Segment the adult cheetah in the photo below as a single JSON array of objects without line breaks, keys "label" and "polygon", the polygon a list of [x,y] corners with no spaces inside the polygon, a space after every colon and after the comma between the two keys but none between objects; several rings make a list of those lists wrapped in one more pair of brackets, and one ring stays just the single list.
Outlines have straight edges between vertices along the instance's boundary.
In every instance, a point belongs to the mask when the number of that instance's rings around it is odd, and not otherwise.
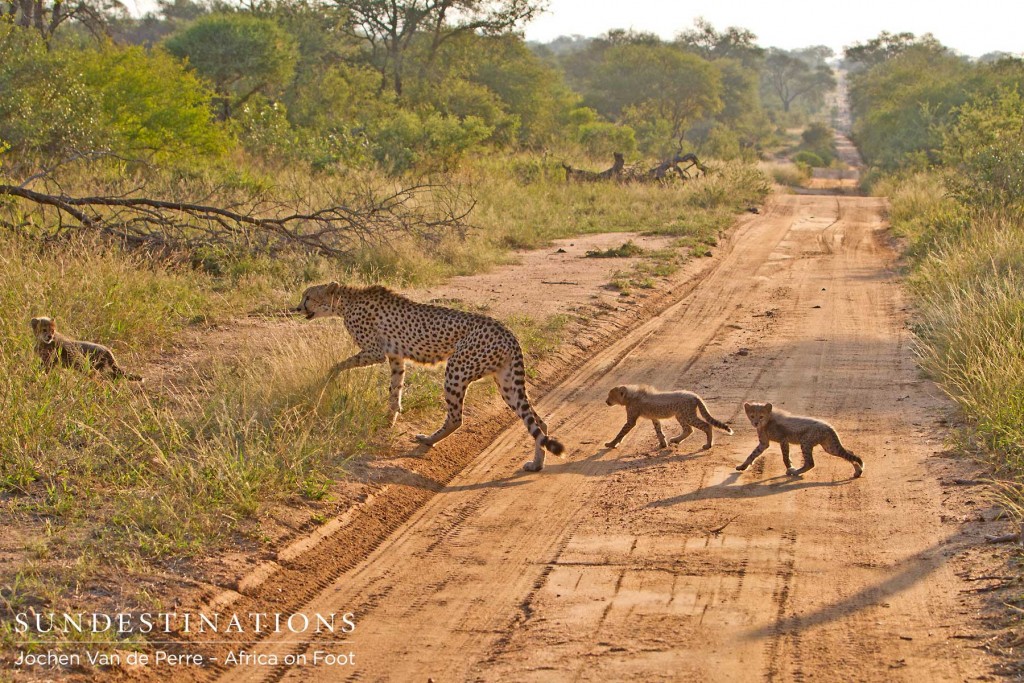
[{"label": "adult cheetah", "polygon": [[498,321],[483,315],[414,302],[381,286],[351,287],[332,282],[307,288],[295,312],[305,314],[308,319],[336,315],[344,319],[345,326],[360,349],[357,354],[333,366],[330,378],[343,371],[388,361],[391,369],[390,408],[392,426],[400,412],[406,360],[426,364],[447,361],[445,373],[445,399],[449,410],[444,424],[431,435],[416,435],[416,440],[430,447],[462,426],[464,394],[471,382],[489,375],[494,377],[504,401],[522,420],[535,442],[535,458],[524,465],[526,471],[540,471],[544,465],[545,449],[557,455],[564,451],[564,445],[546,434],[547,426],[530,404],[525,384],[525,372],[522,350],[514,334]]}]

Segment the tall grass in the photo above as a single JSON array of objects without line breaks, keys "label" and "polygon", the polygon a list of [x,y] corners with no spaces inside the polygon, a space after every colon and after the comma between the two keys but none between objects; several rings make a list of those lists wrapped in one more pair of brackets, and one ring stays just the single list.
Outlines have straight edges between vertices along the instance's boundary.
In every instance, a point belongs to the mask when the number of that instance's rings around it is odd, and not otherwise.
[{"label": "tall grass", "polygon": [[1024,475],[1024,228],[1018,219],[992,217],[974,219],[968,231],[938,238],[920,264],[911,282],[917,296],[920,314],[919,335],[923,342],[922,355],[924,367],[934,374],[972,420],[971,434],[982,449],[996,455],[995,463],[1006,473],[1018,477]]},{"label": "tall grass", "polygon": [[[259,539],[258,514],[276,500],[324,500],[354,456],[375,454],[388,446],[386,366],[346,373],[329,383],[323,381],[330,364],[355,352],[338,320],[296,325],[274,317],[241,323],[236,319],[295,305],[297,294],[307,283],[332,279],[405,285],[432,282],[460,273],[477,272],[509,259],[509,248],[539,246],[552,239],[589,232],[640,231],[679,236],[680,249],[712,243],[738,208],[761,200],[768,189],[766,179],[749,166],[723,165],[710,178],[667,186],[569,185],[550,165],[529,157],[514,161],[530,172],[505,169],[497,159],[482,159],[466,166],[456,177],[477,199],[472,231],[462,240],[453,235],[438,242],[400,241],[384,249],[359,251],[344,263],[298,254],[273,259],[239,252],[197,254],[177,260],[159,260],[90,238],[50,242],[0,234],[0,433],[0,502],[12,525],[35,538],[31,561],[13,574],[0,574],[0,608],[5,604],[52,604],[83,580],[110,567],[143,574],[157,563],[205,554],[239,535]],[[125,368],[151,375],[146,383],[98,381],[64,368],[45,373],[35,355],[28,320],[47,314],[69,335],[110,345]],[[407,374],[406,419],[422,423],[440,418],[440,369]],[[558,316],[543,321],[515,315],[508,322],[532,358],[551,352],[564,336],[568,319]],[[274,182],[294,188],[311,180],[249,169],[239,183],[265,189]],[[331,177],[310,192],[337,193],[355,178]],[[678,254],[658,254],[652,272],[676,267]],[[207,344],[210,338],[225,345],[181,351],[183,343]],[[248,337],[224,339],[218,328],[225,325]]]},{"label": "tall grass", "polygon": [[969,421],[964,434],[972,448],[990,455],[999,472],[1018,481],[1024,480],[1024,216],[995,211],[988,213],[960,205],[945,194],[940,176],[920,173],[880,185],[880,190],[890,192],[892,223],[897,232],[908,239],[912,268],[910,281],[918,312],[917,332],[922,365],[961,407]]}]

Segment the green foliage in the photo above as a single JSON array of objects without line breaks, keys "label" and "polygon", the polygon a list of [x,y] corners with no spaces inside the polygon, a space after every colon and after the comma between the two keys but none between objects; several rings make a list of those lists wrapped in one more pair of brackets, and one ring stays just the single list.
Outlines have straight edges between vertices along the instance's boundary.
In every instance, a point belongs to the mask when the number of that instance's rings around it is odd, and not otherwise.
[{"label": "green foliage", "polygon": [[857,43],[844,49],[844,58],[845,64],[850,71],[857,72],[872,68],[888,60],[900,55],[909,48],[916,46],[922,46],[928,49],[942,49],[941,45],[930,33],[917,38],[914,33],[906,32],[892,34],[887,31],[882,31],[878,36],[863,43]]},{"label": "green foliage", "polygon": [[766,50],[756,45],[756,35],[749,30],[736,27],[729,27],[719,33],[707,19],[698,17],[694,22],[694,28],[685,30],[677,36],[676,41],[681,47],[711,61],[726,59],[740,62],[746,70],[754,71],[758,66]]},{"label": "green foliage", "polygon": [[801,150],[794,155],[792,159],[794,163],[801,164],[814,168],[826,167],[828,165],[820,155],[808,150]]},{"label": "green foliage", "polygon": [[239,12],[202,16],[182,31],[170,37],[165,43],[166,50],[181,59],[187,59],[188,65],[212,83],[223,99],[223,116],[230,117],[232,107],[243,103],[256,93],[271,95],[278,94],[293,76],[298,55],[294,39],[278,26],[273,20]]},{"label": "green foliage", "polygon": [[480,118],[470,116],[460,120],[455,117],[432,113],[422,117],[412,112],[398,111],[390,120],[379,122],[370,137],[372,141],[370,153],[377,162],[391,173],[400,173],[416,167],[423,168],[433,167],[439,170],[445,170],[455,165],[466,151],[489,137],[493,131]]},{"label": "green foliage", "polygon": [[637,148],[636,134],[633,128],[627,125],[616,124],[601,120],[595,111],[586,107],[582,107],[573,111],[570,117],[574,131],[573,138],[590,155],[601,158],[608,157],[617,152],[627,155],[634,153]]},{"label": "green foliage", "polygon": [[645,151],[661,152],[678,147],[688,127],[701,118],[717,113],[722,108],[720,73],[711,64],[697,56],[665,45],[626,44],[607,49],[591,80],[591,99],[599,112],[647,132],[641,135],[640,146]]},{"label": "green foliage", "polygon": [[20,162],[53,165],[74,156],[103,151],[127,158],[160,163],[223,155],[232,144],[229,134],[212,120],[209,104],[213,93],[168,55],[159,51],[147,52],[139,48],[122,49],[107,45],[103,49],[47,51],[36,34],[0,23],[0,89],[6,93],[0,100],[0,137],[7,139]]},{"label": "green foliage", "polygon": [[289,122],[285,105],[278,102],[273,102],[257,94],[236,110],[233,125],[239,140],[248,152],[259,157],[279,158],[293,160],[299,158],[298,135]]},{"label": "green foliage", "polygon": [[[430,93],[419,95],[419,99],[432,102],[440,111],[460,116],[477,115],[496,130],[495,142],[536,146],[549,143],[562,133],[570,111],[580,98],[567,87],[561,74],[532,53],[518,36],[481,36],[470,33],[448,43],[434,62],[424,81],[429,87]],[[483,106],[471,107],[456,101],[472,93]]]},{"label": "green foliage", "polygon": [[213,123],[210,108],[212,93],[193,75],[185,71],[179,63],[169,55],[159,50],[147,52],[140,48],[118,49],[110,47],[102,50],[81,52],[75,59],[84,86],[98,98],[96,116],[101,118],[106,146],[122,155],[153,155],[153,161],[191,160],[196,156],[216,157],[225,154],[231,143],[223,127]]},{"label": "green foliage", "polygon": [[16,157],[11,163],[28,162],[38,157],[61,159],[72,155],[74,151],[95,148],[99,137],[99,123],[95,116],[96,94],[89,90],[61,54],[48,51],[38,33],[17,27],[8,22],[0,22],[0,94],[0,137],[7,141]]},{"label": "green foliage", "polygon": [[886,169],[905,167],[920,167],[936,161],[941,141],[941,128],[950,122],[951,114],[969,98],[969,83],[972,76],[973,66],[941,47],[917,45],[905,49],[897,55],[854,77],[850,85],[851,110],[855,118],[853,133],[861,153],[870,164]]},{"label": "green foliage", "polygon": [[835,142],[835,133],[831,128],[821,123],[811,123],[802,133],[799,150],[793,158],[794,162],[801,163],[811,167],[828,167],[836,157]]},{"label": "green foliage", "polygon": [[1003,210],[1024,209],[1024,98],[1019,91],[1004,89],[991,96],[981,98],[965,104],[958,109],[956,119],[943,133],[942,160],[952,172],[947,179],[947,185],[955,197],[968,206],[998,207]]}]

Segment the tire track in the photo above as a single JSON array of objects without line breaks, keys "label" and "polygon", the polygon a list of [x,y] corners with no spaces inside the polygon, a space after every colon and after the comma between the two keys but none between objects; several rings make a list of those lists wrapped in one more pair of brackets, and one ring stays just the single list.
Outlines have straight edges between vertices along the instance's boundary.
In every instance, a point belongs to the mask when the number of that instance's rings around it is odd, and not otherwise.
[{"label": "tire track", "polygon": [[[303,611],[364,609],[367,594],[382,596],[358,616],[353,641],[362,681],[393,680],[796,680],[824,675],[871,681],[894,680],[888,661],[903,658],[928,680],[959,680],[980,669],[978,653],[934,647],[927,632],[934,613],[948,610],[955,581],[935,550],[945,538],[931,511],[941,502],[938,485],[920,474],[928,446],[906,438],[895,452],[882,451],[886,439],[937,407],[936,399],[906,385],[915,379],[898,323],[899,295],[891,282],[887,252],[862,248],[877,232],[881,201],[844,197],[828,230],[832,252],[815,249],[823,229],[816,216],[831,215],[834,197],[778,197],[764,215],[741,226],[718,267],[707,272],[678,303],[600,353],[538,403],[572,452],[534,476],[518,471],[529,440],[515,427],[501,434],[475,461],[396,530],[379,548],[308,601]],[[650,450],[650,435],[636,430],[616,452],[596,446],[619,429],[622,415],[602,403],[609,385],[642,381],[708,389],[716,407],[732,408],[737,434],[700,453],[687,441],[675,450]],[[828,417],[868,462],[867,477],[851,482],[848,464],[824,454],[804,478],[785,477],[776,446],[743,475],[733,469],[755,443],[738,407],[744,398],[769,397],[779,405]],[[283,680],[340,680],[336,670],[297,668],[283,673]],[[258,680],[261,671],[228,671],[225,680]],[[896,627],[914,636],[882,651]],[[279,639],[259,643],[260,652],[275,651]],[[915,391],[914,401],[894,403],[906,391]],[[911,496],[902,480],[920,480]]]}]

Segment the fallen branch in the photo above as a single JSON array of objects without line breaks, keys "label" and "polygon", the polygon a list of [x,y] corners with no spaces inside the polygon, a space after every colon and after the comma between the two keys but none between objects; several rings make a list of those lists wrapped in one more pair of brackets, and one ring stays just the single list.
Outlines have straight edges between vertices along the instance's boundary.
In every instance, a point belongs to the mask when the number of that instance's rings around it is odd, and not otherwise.
[{"label": "fallen branch", "polygon": [[[46,236],[57,237],[70,231],[85,229],[123,241],[131,246],[172,251],[183,250],[192,251],[205,246],[241,245],[249,249],[273,254],[285,249],[297,249],[332,257],[344,256],[361,245],[381,245],[398,236],[414,236],[433,241],[453,232],[463,237],[468,227],[465,220],[475,204],[451,193],[450,188],[427,184],[404,188],[382,196],[370,192],[324,207],[297,210],[286,204],[254,200],[233,208],[194,202],[171,201],[139,196],[75,196],[31,190],[23,186],[0,184],[0,195],[20,199],[35,205],[38,211],[55,210],[57,220],[40,222],[57,226]],[[15,222],[1,221],[7,227],[15,227]]]},{"label": "fallen branch", "polygon": [[1021,541],[1021,532],[1013,533],[995,536],[986,536],[985,538],[986,542],[994,544],[998,543],[1019,542]]},{"label": "fallen branch", "polygon": [[710,170],[693,153],[677,154],[648,169],[641,169],[638,164],[628,168],[624,167],[623,154],[615,152],[613,166],[601,172],[597,172],[575,168],[564,163],[562,165],[566,173],[566,181],[589,182],[597,182],[607,180],[629,183],[636,182],[643,183],[668,181],[673,171],[683,180],[691,179],[690,169],[697,168],[697,176],[706,176]]},{"label": "fallen branch", "polygon": [[[645,171],[641,171],[638,167],[633,167],[625,176],[626,182],[666,182],[669,178],[669,174],[673,171],[683,180],[692,179],[688,171],[696,166],[699,176],[706,176],[709,171],[708,167],[701,163],[695,154],[689,153],[683,155],[678,154]],[[681,163],[686,165],[681,167]]]},{"label": "fallen branch", "polygon": [[618,179],[622,174],[624,166],[624,156],[618,152],[614,152],[614,162],[612,167],[600,172],[595,172],[582,169],[577,169],[564,163],[562,165],[566,175],[566,182],[574,181],[581,182],[594,182],[613,179]]}]

